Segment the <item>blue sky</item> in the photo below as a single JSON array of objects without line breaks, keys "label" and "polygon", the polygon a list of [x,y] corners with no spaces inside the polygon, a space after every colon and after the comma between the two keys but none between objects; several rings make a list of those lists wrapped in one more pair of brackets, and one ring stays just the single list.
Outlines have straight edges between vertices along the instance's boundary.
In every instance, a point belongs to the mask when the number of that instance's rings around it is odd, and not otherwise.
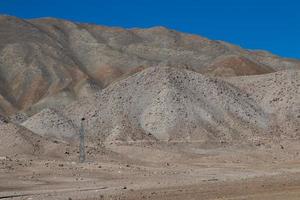
[{"label": "blue sky", "polygon": [[300,0],[97,0],[83,0],[85,1],[74,0],[0,0],[0,13],[12,15],[24,18],[51,17],[63,18],[80,22],[86,22],[112,26],[119,26],[128,28],[133,27],[138,27],[165,26],[180,31],[198,34],[212,39],[223,40],[251,49],[264,49],[285,57],[300,58]]}]

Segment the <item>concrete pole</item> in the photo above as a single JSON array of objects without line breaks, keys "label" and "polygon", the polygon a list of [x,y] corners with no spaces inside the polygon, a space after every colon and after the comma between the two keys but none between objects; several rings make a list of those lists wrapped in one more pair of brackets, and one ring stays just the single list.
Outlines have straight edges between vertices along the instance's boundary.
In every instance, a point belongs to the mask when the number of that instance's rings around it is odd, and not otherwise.
[{"label": "concrete pole", "polygon": [[80,135],[80,145],[79,154],[80,152],[79,159],[80,163],[83,163],[85,160],[85,148],[84,139],[85,135],[84,124],[85,118],[82,118],[81,120]]}]

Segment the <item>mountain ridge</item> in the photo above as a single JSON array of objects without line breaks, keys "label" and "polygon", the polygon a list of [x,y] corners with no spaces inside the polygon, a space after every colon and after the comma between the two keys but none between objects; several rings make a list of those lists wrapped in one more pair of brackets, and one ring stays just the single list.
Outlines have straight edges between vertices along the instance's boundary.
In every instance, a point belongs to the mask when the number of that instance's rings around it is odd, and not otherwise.
[{"label": "mountain ridge", "polygon": [[[85,125],[86,137],[91,141],[100,141],[104,143],[139,141],[184,141],[188,142],[195,141],[211,144],[229,144],[233,145],[265,143],[283,138],[299,139],[299,118],[297,114],[300,106],[297,94],[300,98],[299,81],[299,70],[291,71],[290,70],[271,73],[266,75],[248,76],[228,78],[212,77],[187,70],[169,67],[150,67],[122,80],[114,83],[91,96],[79,100],[67,106],[62,110],[44,110],[25,121],[22,125],[34,132],[41,135],[54,129],[51,137],[70,140],[77,138],[78,134],[75,130],[80,128],[82,116],[86,119]],[[63,127],[59,128],[62,122]]]},{"label": "mountain ridge", "polygon": [[215,41],[196,35],[183,33],[162,27],[156,27],[145,29],[131,29],[113,28],[83,23],[75,23],[70,21],[51,18],[25,20],[9,16],[1,16],[0,21],[0,96],[0,112],[4,115],[13,117],[20,112],[30,116],[46,108],[57,108],[64,107],[79,98],[93,93],[106,87],[111,83],[127,77],[134,73],[148,67],[163,66],[179,68],[183,68],[203,74],[218,76],[237,76],[263,74],[286,69],[300,69],[300,61],[281,58],[265,52],[249,51],[222,41]]}]

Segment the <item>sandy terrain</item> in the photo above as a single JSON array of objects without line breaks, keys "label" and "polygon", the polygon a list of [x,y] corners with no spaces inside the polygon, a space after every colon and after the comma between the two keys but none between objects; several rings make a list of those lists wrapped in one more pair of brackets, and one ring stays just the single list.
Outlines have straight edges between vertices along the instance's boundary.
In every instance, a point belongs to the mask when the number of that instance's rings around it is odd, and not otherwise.
[{"label": "sandy terrain", "polygon": [[243,147],[244,151],[239,147],[224,147],[216,149],[209,149],[200,146],[196,143],[150,144],[135,143],[129,144],[110,144],[105,148],[109,149],[94,157],[88,155],[86,163],[78,163],[77,154],[72,152],[66,157],[54,157],[48,160],[11,157],[2,157],[0,163],[0,199],[114,199],[229,199],[274,200],[278,199],[295,200],[300,198],[300,165],[299,146],[294,142],[287,141],[286,143],[268,145],[264,147]]}]

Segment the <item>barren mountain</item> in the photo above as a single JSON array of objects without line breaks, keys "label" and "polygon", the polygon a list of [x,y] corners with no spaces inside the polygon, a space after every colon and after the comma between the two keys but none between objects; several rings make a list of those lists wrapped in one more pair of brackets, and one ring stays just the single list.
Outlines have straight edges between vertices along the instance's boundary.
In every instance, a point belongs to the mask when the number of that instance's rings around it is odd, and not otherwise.
[{"label": "barren mountain", "polygon": [[80,127],[80,117],[86,117],[85,127],[87,132],[87,136],[93,140],[99,140],[103,142],[149,140],[172,141],[196,141],[206,143],[224,144],[241,143],[250,143],[254,144],[264,140],[276,140],[281,137],[290,138],[299,138],[300,123],[299,112],[299,88],[300,80],[299,71],[285,71],[273,73],[267,75],[251,76],[227,79],[214,78],[187,70],[167,67],[152,67],[113,84],[103,90],[88,98],[84,98],[60,111],[43,111],[33,116],[23,123],[24,126],[41,135],[55,127],[55,134],[65,138],[76,137],[78,132],[74,131],[74,127]]},{"label": "barren mountain", "polygon": [[156,66],[166,66],[186,69],[200,73],[221,76],[234,76],[263,74],[281,70],[294,69],[299,69],[300,62],[295,60],[281,58],[266,52],[245,50],[233,45],[220,41],[214,41],[195,35],[182,33],[162,27],[157,27],[146,29],[130,29],[114,28],[88,24],[76,23],[58,19],[48,18],[29,20],[25,20],[9,16],[0,16],[0,114],[11,115],[21,111],[30,115],[34,114],[44,108],[54,108],[59,109],[80,97],[87,96],[115,81],[125,78],[145,68]]},{"label": "barren mountain", "polygon": [[283,71],[262,75],[243,77],[237,77],[226,79],[231,83],[243,91],[249,94],[249,98],[253,99],[264,111],[266,113],[268,113],[271,118],[272,123],[271,125],[273,130],[271,134],[278,134],[284,136],[288,136],[292,137],[299,138],[300,134],[300,70],[289,70]]},{"label": "barren mountain", "polygon": [[[162,27],[143,29],[126,29],[86,24],[51,18],[25,20],[9,16],[0,16],[0,199],[125,199],[187,199],[243,199],[272,200],[277,199],[298,200],[300,193],[300,61],[278,57],[267,52],[246,50],[225,42],[209,40],[200,36],[182,33]],[[79,131],[82,125],[85,134],[84,145],[79,147]],[[80,163],[78,157],[84,153],[86,160]]]}]

